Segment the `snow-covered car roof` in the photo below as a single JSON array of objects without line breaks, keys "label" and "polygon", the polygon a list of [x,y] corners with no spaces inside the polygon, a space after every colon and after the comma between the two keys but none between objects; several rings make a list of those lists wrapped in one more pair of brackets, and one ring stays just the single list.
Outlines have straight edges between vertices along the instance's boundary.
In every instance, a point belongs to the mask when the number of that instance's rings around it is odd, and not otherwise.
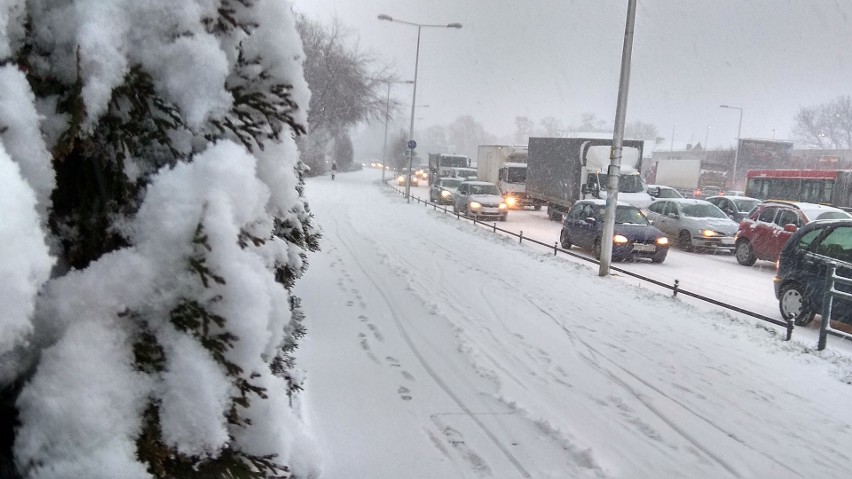
[{"label": "snow-covered car roof", "polygon": [[832,206],[815,203],[780,200],[768,200],[764,203],[786,204],[795,207],[801,211],[808,219],[812,221],[818,218],[825,213],[842,213],[852,218],[849,213],[841,209]]},{"label": "snow-covered car roof", "polygon": [[[592,199],[587,199],[579,200],[574,204],[581,203],[588,203],[598,205],[606,205],[606,200],[604,199],[590,198]],[[627,206],[636,207],[628,203],[622,201],[618,201],[617,204],[619,206]]]}]

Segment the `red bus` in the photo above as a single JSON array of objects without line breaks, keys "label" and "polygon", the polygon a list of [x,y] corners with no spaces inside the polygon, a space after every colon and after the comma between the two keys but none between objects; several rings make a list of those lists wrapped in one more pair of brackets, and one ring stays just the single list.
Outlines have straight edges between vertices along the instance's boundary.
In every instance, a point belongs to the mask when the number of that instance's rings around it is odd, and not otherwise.
[{"label": "red bus", "polygon": [[846,208],[852,207],[852,170],[807,170],[780,169],[782,170],[751,170],[747,172],[746,196],[762,199],[775,199],[827,204],[837,207]]}]

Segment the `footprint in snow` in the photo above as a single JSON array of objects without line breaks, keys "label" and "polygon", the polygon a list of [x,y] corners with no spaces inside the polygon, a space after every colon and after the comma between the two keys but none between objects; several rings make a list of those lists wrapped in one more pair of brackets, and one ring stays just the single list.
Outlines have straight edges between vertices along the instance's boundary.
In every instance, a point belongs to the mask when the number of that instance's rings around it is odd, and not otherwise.
[{"label": "footprint in snow", "polygon": [[412,399],[412,396],[408,393],[411,393],[409,389],[403,386],[400,386],[397,391],[400,396],[403,400],[407,401]]}]

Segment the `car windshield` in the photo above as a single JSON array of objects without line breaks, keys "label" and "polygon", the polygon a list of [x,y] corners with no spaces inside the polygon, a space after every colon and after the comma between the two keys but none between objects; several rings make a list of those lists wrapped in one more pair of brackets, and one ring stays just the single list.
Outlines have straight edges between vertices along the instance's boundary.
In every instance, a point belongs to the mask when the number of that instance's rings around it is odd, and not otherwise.
[{"label": "car windshield", "polygon": [[449,178],[445,178],[441,180],[440,181],[440,186],[447,188],[451,188],[455,189],[456,188],[461,184],[463,180],[461,179]]},{"label": "car windshield", "polygon": [[500,195],[500,192],[497,186],[492,184],[471,184],[470,187],[470,193],[474,195]]},{"label": "car windshield", "polygon": [[735,199],[731,198],[736,207],[738,211],[743,212],[749,212],[762,201],[754,199]]},{"label": "car windshield", "polygon": [[705,203],[698,203],[696,204],[685,204],[681,205],[681,211],[684,216],[702,218],[727,218],[727,216],[717,207],[711,204]]},{"label": "car windshield", "polygon": [[615,221],[616,224],[624,224],[649,225],[648,221],[642,212],[638,208],[631,206],[617,206],[616,210]]},{"label": "car windshield", "polygon": [[[633,174],[619,175],[619,185],[618,183],[619,192],[628,193],[637,193],[645,191],[645,187],[639,175]],[[600,185],[602,190],[606,190],[608,183],[608,174],[598,174]]]}]

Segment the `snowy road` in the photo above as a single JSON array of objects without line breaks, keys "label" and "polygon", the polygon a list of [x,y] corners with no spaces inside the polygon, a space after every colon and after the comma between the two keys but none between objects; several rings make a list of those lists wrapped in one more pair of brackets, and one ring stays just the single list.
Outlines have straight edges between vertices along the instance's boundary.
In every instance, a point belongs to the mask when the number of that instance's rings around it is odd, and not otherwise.
[{"label": "snowy road", "polygon": [[[847,352],[832,347],[818,355],[805,342],[782,342],[777,330],[717,312],[710,312],[634,285],[622,278],[599,278],[591,267],[495,236],[462,220],[411,204],[375,185],[375,170],[309,180],[307,194],[324,234],[323,251],[311,257],[307,275],[297,283],[296,293],[302,297],[309,331],[297,358],[307,373],[306,390],[300,399],[325,459],[325,477],[412,478],[717,477],[842,477],[851,459],[852,413],[847,406],[852,368]],[[675,253],[662,266],[680,267]],[[765,269],[753,268],[753,274],[772,277]]]}]

